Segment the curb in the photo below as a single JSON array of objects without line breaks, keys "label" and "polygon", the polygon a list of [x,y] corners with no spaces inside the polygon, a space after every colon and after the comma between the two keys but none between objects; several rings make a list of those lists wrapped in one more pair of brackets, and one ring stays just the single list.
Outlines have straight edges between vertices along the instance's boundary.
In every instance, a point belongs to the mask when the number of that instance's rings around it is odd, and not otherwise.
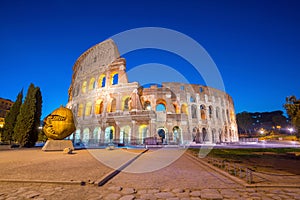
[{"label": "curb", "polygon": [[0,179],[0,184],[1,182],[18,183],[40,183],[53,184],[57,184],[74,185],[85,185],[86,182],[82,181],[53,181],[37,180],[26,180],[10,179]]}]

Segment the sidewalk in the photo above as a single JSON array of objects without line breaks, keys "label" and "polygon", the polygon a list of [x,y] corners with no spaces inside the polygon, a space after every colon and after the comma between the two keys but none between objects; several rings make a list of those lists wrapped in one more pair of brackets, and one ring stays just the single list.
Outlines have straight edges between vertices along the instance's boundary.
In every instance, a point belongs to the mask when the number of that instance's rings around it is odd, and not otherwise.
[{"label": "sidewalk", "polygon": [[[215,171],[190,160],[184,155],[180,157],[170,164],[156,171],[144,173],[134,173],[122,172],[102,187],[98,187],[95,183],[113,169],[106,166],[93,157],[89,151],[85,150],[75,151],[75,154],[64,154],[61,152],[43,152],[37,149],[0,151],[0,199],[37,199],[41,200],[46,199],[87,199],[91,200],[98,199],[119,199],[123,200],[130,199],[238,199],[300,199],[300,188],[246,188],[236,183]],[[124,154],[131,158],[140,152],[127,152],[120,150],[109,151],[104,149],[93,152],[100,156],[112,156],[116,159],[123,158],[119,163],[125,163]],[[153,158],[157,159],[161,155],[153,156],[153,152],[147,152],[131,165],[131,169],[139,169],[146,163]],[[163,157],[168,154],[168,150],[160,153]]]}]

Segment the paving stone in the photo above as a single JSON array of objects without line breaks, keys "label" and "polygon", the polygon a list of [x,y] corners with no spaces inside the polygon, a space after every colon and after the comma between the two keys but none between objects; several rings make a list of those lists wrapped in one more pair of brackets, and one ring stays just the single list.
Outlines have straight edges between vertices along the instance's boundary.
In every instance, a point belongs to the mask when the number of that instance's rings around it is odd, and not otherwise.
[{"label": "paving stone", "polygon": [[147,192],[147,190],[139,190],[138,189],[137,194],[146,194]]},{"label": "paving stone", "polygon": [[272,198],[272,199],[277,200],[281,200],[282,198],[278,196],[275,196],[275,194]]},{"label": "paving stone", "polygon": [[120,194],[112,193],[110,194],[109,194],[103,198],[106,200],[116,200],[120,198],[122,196]]},{"label": "paving stone", "polygon": [[222,200],[223,198],[223,197],[219,192],[218,190],[214,189],[205,189],[201,191],[201,199],[207,199],[218,200]]},{"label": "paving stone", "polygon": [[175,193],[184,193],[186,191],[183,189],[175,188],[177,189],[173,189],[172,192]]},{"label": "paving stone", "polygon": [[175,193],[176,196],[180,198],[186,198],[190,197],[190,192],[185,192],[183,193]]},{"label": "paving stone", "polygon": [[158,189],[149,189],[147,192],[150,194],[159,193],[161,191]]},{"label": "paving stone", "polygon": [[122,190],[122,187],[118,186],[112,186],[108,188],[108,190],[115,191],[117,192]]},{"label": "paving stone", "polygon": [[140,197],[141,199],[146,200],[156,200],[157,198],[153,195],[155,194],[142,194]]},{"label": "paving stone", "polygon": [[6,198],[6,200],[18,200],[20,198],[16,197],[8,197],[10,198]]},{"label": "paving stone", "polygon": [[27,192],[22,194],[22,196],[28,199],[37,197],[41,194],[39,192],[33,191],[29,191]]},{"label": "paving stone", "polygon": [[135,199],[135,196],[133,195],[126,195],[122,197],[118,200],[131,200]]},{"label": "paving stone", "polygon": [[159,192],[161,193],[157,193],[154,195],[158,198],[166,199],[169,198],[175,197],[175,195],[173,193],[169,192]]},{"label": "paving stone", "polygon": [[121,193],[126,194],[132,194],[136,193],[136,190],[133,188],[123,188],[121,191]]},{"label": "paving stone", "polygon": [[201,196],[201,192],[199,191],[192,191],[191,193],[190,191],[190,196],[195,197],[200,197]]}]

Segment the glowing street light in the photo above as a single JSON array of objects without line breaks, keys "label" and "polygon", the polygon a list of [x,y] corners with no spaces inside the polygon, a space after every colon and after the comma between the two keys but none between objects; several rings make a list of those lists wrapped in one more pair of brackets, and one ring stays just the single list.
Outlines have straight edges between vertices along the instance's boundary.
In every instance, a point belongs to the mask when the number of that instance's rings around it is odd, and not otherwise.
[{"label": "glowing street light", "polygon": [[290,134],[294,132],[294,129],[292,128],[288,128],[288,130],[290,133]]},{"label": "glowing street light", "polygon": [[264,134],[264,130],[262,129],[258,132],[260,132],[260,134]]}]

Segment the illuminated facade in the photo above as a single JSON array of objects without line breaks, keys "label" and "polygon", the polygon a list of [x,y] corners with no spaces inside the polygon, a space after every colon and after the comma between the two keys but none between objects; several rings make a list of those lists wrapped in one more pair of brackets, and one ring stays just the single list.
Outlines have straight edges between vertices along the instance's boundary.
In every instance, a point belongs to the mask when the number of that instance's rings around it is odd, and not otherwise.
[{"label": "illuminated facade", "polygon": [[10,110],[10,109],[14,103],[14,102],[8,99],[6,99],[0,98],[0,128],[4,128],[3,127],[5,123],[5,118],[7,114]]},{"label": "illuminated facade", "polygon": [[126,73],[126,63],[125,59],[120,57],[117,47],[111,39],[109,39],[90,48],[79,57],[73,67],[72,83],[69,89],[69,99],[67,107],[71,109],[76,117],[76,132],[71,136],[76,142],[81,140],[84,144],[95,145],[100,145],[112,142],[120,144],[187,144],[192,142],[199,143],[208,143],[237,142],[238,138],[234,107],[232,99],[229,95],[222,91],[209,87],[200,85],[169,82],[170,83],[162,83],[162,86],[153,85],[149,88],[144,88],[140,86],[138,82],[129,82]]}]

